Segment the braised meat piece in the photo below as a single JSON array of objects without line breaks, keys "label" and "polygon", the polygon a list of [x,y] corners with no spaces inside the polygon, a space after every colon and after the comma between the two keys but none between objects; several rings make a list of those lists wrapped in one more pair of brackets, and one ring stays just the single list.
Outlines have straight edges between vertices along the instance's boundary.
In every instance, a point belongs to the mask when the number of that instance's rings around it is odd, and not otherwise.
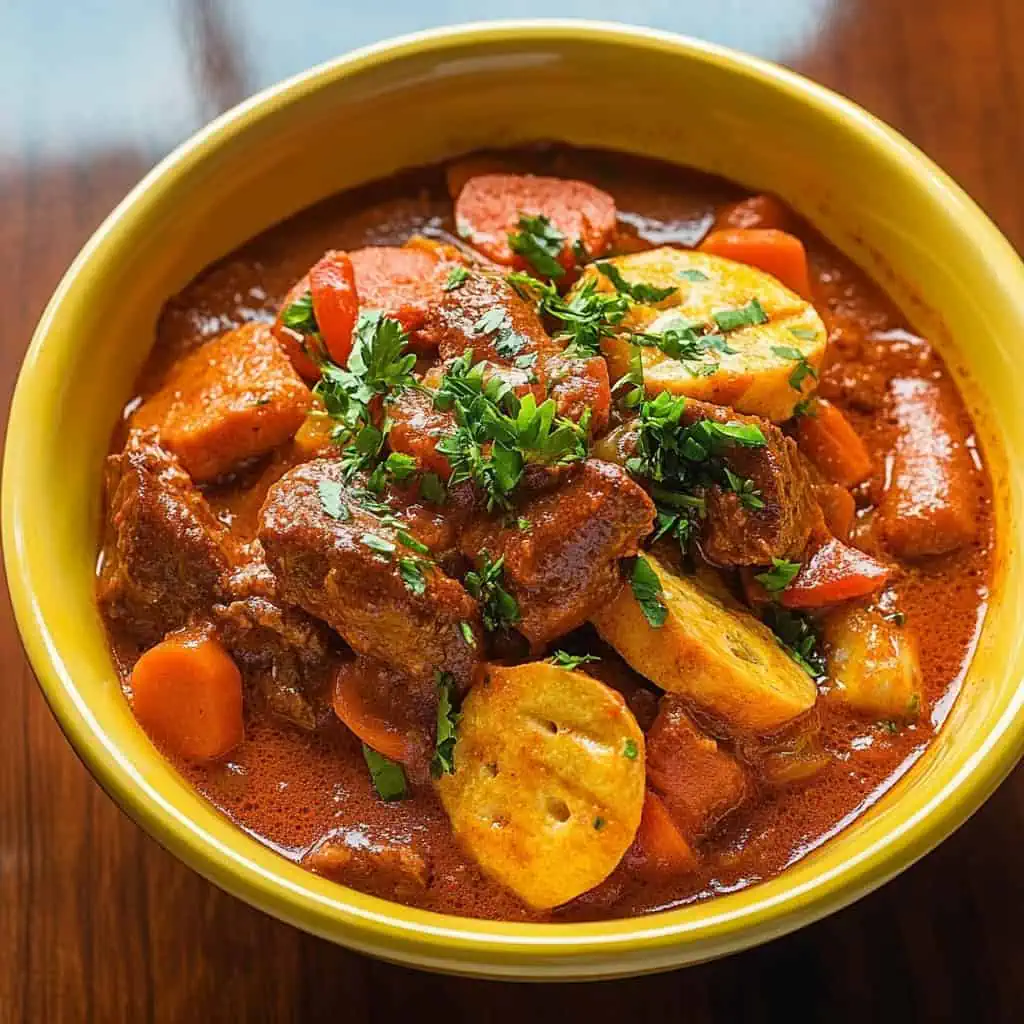
[{"label": "braised meat piece", "polygon": [[329,650],[329,636],[325,627],[300,609],[282,606],[266,596],[250,596],[214,607],[213,616],[219,639],[241,670],[247,683],[271,712],[305,729],[314,729],[323,718],[328,706],[324,690]]},{"label": "braised meat piece", "polygon": [[707,558],[720,565],[770,565],[773,558],[791,558],[803,553],[814,527],[822,523],[821,513],[814,496],[813,481],[794,441],[773,424],[761,418],[739,414],[730,409],[690,399],[683,414],[684,423],[693,423],[702,419],[753,424],[759,427],[767,443],[761,447],[733,446],[722,456],[732,473],[752,481],[764,504],[760,509],[746,508],[736,493],[717,487],[710,488],[706,495],[707,513],[701,538],[701,547]]},{"label": "braised meat piece", "polygon": [[485,551],[494,559],[504,557],[504,587],[518,602],[521,617],[516,626],[536,648],[584,623],[595,609],[613,597],[622,584],[619,560],[637,553],[640,542],[653,528],[654,506],[647,494],[619,467],[596,460],[587,460],[558,488],[531,497],[516,511],[516,519],[489,517],[471,524],[461,538],[463,554],[472,559]]},{"label": "braised meat piece", "polygon": [[295,371],[288,358],[265,324],[249,323],[209,341],[176,364],[159,391],[146,400],[133,416],[133,425],[141,428],[156,427],[163,445],[176,454],[196,481],[207,481],[225,473],[247,459],[264,454],[290,438],[301,425],[312,402],[312,395]]},{"label": "braised meat piece", "polygon": [[224,597],[224,578],[238,555],[235,543],[175,457],[158,445],[155,431],[132,431],[122,453],[108,457],[106,475],[108,519],[97,598],[108,619],[145,647],[160,640],[168,632],[183,626]]},{"label": "braised meat piece", "polygon": [[667,694],[661,698],[658,715],[646,736],[646,764],[649,783],[662,798],[672,818],[689,841],[701,838],[750,794],[746,773],[736,758],[721,748],[715,740],[700,730],[688,713],[684,702],[675,695]]},{"label": "braised meat piece", "polygon": [[367,509],[374,506],[363,491],[346,484],[339,460],[317,459],[291,470],[271,488],[260,514],[259,538],[284,600],[329,623],[356,652],[389,663],[416,677],[430,676],[438,668],[452,673],[460,683],[467,683],[478,660],[481,641],[479,612],[475,603],[461,586],[402,540],[394,516],[379,517]]},{"label": "braised meat piece", "polygon": [[393,841],[375,842],[359,832],[351,831],[345,834],[328,836],[304,856],[301,862],[303,866],[338,883],[390,900],[413,902],[424,894],[430,881],[430,868],[422,855],[410,847]]}]

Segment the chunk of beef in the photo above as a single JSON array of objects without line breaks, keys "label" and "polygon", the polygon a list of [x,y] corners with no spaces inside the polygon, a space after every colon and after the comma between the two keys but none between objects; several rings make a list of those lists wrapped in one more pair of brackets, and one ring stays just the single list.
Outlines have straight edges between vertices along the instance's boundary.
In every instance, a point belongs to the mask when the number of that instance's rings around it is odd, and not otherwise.
[{"label": "chunk of beef", "polygon": [[237,556],[236,547],[226,528],[220,523],[175,456],[160,447],[154,431],[132,431],[122,452],[108,458],[106,479],[108,517],[97,600],[110,621],[145,647],[160,640],[168,632],[182,627],[197,615],[206,614],[214,602],[224,598],[224,578]]},{"label": "chunk of beef", "polygon": [[581,464],[560,487],[529,498],[515,514],[530,523],[524,530],[502,518],[490,517],[476,521],[462,534],[462,552],[472,559],[485,550],[494,558],[504,557],[504,587],[517,599],[522,617],[516,626],[536,648],[584,623],[595,609],[612,598],[622,584],[620,560],[637,552],[640,542],[653,528],[654,506],[647,494],[619,467],[594,459]]},{"label": "chunk of beef", "polygon": [[377,842],[370,840],[364,833],[354,831],[328,836],[304,856],[301,863],[304,867],[333,881],[382,898],[404,902],[414,902],[425,893],[430,881],[430,871],[426,859],[411,847],[393,841]]},{"label": "chunk of beef", "polygon": [[213,616],[219,638],[240,668],[247,683],[271,712],[305,729],[314,729],[323,718],[328,706],[324,690],[329,662],[329,633],[323,625],[298,608],[283,606],[266,596],[253,595],[214,607]]},{"label": "chunk of beef", "polygon": [[[461,585],[401,542],[392,517],[379,518],[367,510],[367,501],[357,489],[346,484],[341,464],[336,460],[317,459],[291,470],[271,488],[260,515],[259,538],[284,600],[329,623],[356,652],[391,664],[416,677],[430,676],[437,669],[449,671],[462,683],[467,683],[478,660],[481,633],[478,607]],[[414,559],[418,571],[409,570]]]},{"label": "chunk of beef", "polygon": [[662,798],[671,816],[688,840],[693,841],[704,835],[745,799],[750,791],[746,773],[735,757],[720,748],[717,742],[699,729],[678,697],[669,694],[662,697],[658,715],[646,736],[646,763],[649,784]]},{"label": "chunk of beef", "polygon": [[767,442],[762,448],[735,446],[726,450],[722,459],[733,473],[752,481],[764,504],[763,508],[751,509],[744,506],[736,493],[719,487],[709,488],[706,497],[707,512],[700,541],[705,557],[720,565],[770,565],[773,558],[791,558],[802,554],[814,528],[822,523],[821,512],[815,499],[812,479],[794,441],[773,424],[757,417],[739,414],[730,409],[692,400],[687,402],[683,417],[688,424],[704,419],[753,424],[760,428]]},{"label": "chunk of beef", "polygon": [[205,482],[227,472],[242,461],[266,453],[290,438],[302,423],[313,398],[266,325],[251,322],[211,340],[175,364],[160,390],[146,400],[133,416],[133,426],[157,428],[162,444],[176,454],[194,479]]},{"label": "chunk of beef", "polygon": [[550,384],[550,396],[556,403],[558,415],[578,422],[589,409],[591,417],[590,426],[592,435],[600,435],[606,430],[609,421],[611,398],[608,365],[603,357],[577,358],[559,352],[547,360],[544,366],[546,376]]}]

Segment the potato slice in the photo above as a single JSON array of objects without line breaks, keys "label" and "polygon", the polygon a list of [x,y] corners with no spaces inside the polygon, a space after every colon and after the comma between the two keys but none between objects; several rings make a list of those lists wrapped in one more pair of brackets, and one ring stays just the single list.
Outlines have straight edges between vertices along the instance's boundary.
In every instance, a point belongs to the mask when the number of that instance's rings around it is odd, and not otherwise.
[{"label": "potato slice", "polygon": [[839,609],[828,617],[825,628],[825,638],[828,645],[828,672],[832,685],[830,699],[839,700],[856,711],[880,718],[908,721],[918,718],[922,704],[922,677],[916,641],[911,633],[884,618],[878,610],[861,607]]},{"label": "potato slice", "polygon": [[475,685],[464,702],[454,755],[455,773],[441,778],[436,785],[457,839],[485,872],[511,889],[527,904],[538,909],[555,907],[596,886],[612,872],[633,840],[639,824],[644,798],[644,736],[619,694],[588,675],[542,662],[512,667],[489,666],[485,680]]},{"label": "potato slice", "polygon": [[[682,323],[700,323],[716,328],[712,315],[742,308],[756,297],[768,318],[766,322],[725,331],[726,343],[734,352],[709,351],[701,363],[682,361],[652,346],[642,348],[645,384],[649,393],[666,391],[733,407],[741,412],[781,421],[791,418],[796,403],[815,386],[812,374],[804,373],[798,389],[790,381],[801,362],[793,357],[798,352],[816,373],[822,363],[827,339],[826,329],[814,307],[764,271],[724,258],[699,252],[665,247],[610,259],[628,283],[675,289],[674,293],[658,303],[633,303],[616,336],[605,340],[603,347],[613,379],[627,374],[633,349],[627,338],[632,331],[659,334]],[[615,285],[591,263],[576,287],[595,276],[602,291],[612,291]]]},{"label": "potato slice", "polygon": [[772,632],[752,615],[712,594],[694,578],[675,575],[649,553],[645,557],[662,584],[661,599],[667,610],[666,620],[660,628],[651,627],[629,585],[622,589],[616,599],[591,619],[603,638],[637,671],[663,689],[683,695],[732,726],[760,734],[770,733],[814,706],[818,691],[812,679],[785,653]]}]

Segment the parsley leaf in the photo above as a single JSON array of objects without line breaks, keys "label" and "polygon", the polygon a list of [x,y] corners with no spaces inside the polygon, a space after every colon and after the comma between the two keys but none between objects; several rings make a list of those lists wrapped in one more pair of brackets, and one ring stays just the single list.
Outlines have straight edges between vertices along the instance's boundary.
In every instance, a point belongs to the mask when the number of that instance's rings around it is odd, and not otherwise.
[{"label": "parsley leaf", "polygon": [[504,560],[503,556],[492,562],[488,551],[483,551],[478,561],[477,569],[466,573],[465,586],[470,595],[481,603],[481,614],[484,626],[488,631],[493,632],[515,624],[520,618],[520,612],[517,600],[503,587],[504,571]]},{"label": "parsley leaf", "polygon": [[364,743],[362,747],[363,755],[371,776],[374,787],[382,800],[389,802],[402,799],[407,796],[407,781],[402,766],[376,751]]},{"label": "parsley leaf", "polygon": [[455,709],[455,699],[456,687],[454,677],[449,673],[437,671],[436,676],[438,699],[437,722],[435,741],[435,749],[430,766],[431,774],[435,779],[454,772],[454,750],[457,739],[457,727],[460,716]]},{"label": "parsley leaf", "polygon": [[801,613],[785,609],[776,603],[767,606],[764,612],[764,621],[774,633],[779,643],[791,658],[814,679],[822,678],[826,673],[825,659],[820,647],[818,634],[810,619]]},{"label": "parsley leaf", "polygon": [[612,328],[622,320],[628,310],[628,303],[625,295],[597,291],[597,278],[586,277],[567,299],[559,295],[557,289],[524,273],[512,272],[506,278],[520,296],[537,302],[539,313],[563,325],[554,339],[566,342],[566,354],[584,358],[599,355],[601,338],[613,336]]},{"label": "parsley leaf", "polygon": [[429,555],[429,548],[413,536],[403,529],[398,529],[397,534],[398,540],[406,547],[414,551],[419,554],[425,555]]},{"label": "parsley leaf", "polygon": [[518,231],[508,235],[508,242],[511,249],[530,263],[537,272],[547,277],[556,278],[563,276],[566,271],[557,260],[567,239],[551,222],[546,215],[530,215],[520,212],[518,220]]},{"label": "parsley leaf", "polygon": [[313,309],[311,292],[307,290],[302,296],[284,308],[281,314],[282,325],[301,334],[313,334],[318,333],[319,329]]},{"label": "parsley leaf", "polygon": [[506,325],[508,321],[508,311],[499,306],[487,310],[472,326],[473,333],[477,335],[485,335],[497,331]]},{"label": "parsley leaf", "polygon": [[678,272],[678,277],[694,282],[704,282],[709,280],[709,276],[697,268],[686,268]]},{"label": "parsley leaf", "polygon": [[654,628],[662,627],[667,616],[667,608],[661,600],[662,586],[659,578],[648,562],[641,556],[636,556],[630,581],[633,592],[649,624]]},{"label": "parsley leaf", "polygon": [[398,562],[400,576],[407,589],[416,596],[424,595],[426,588],[426,579],[422,568],[423,560],[409,557],[399,557]]},{"label": "parsley leaf", "polygon": [[570,670],[574,670],[583,664],[601,661],[600,657],[588,654],[578,655],[570,654],[562,650],[556,650],[547,660],[554,666]]},{"label": "parsley leaf", "polygon": [[452,291],[458,289],[467,280],[470,275],[469,271],[465,266],[459,265],[455,265],[449,271],[443,286],[443,291]]},{"label": "parsley leaf", "polygon": [[460,621],[459,628],[464,640],[469,647],[474,648],[477,646],[476,638],[470,623],[466,621]]},{"label": "parsley leaf", "polygon": [[626,280],[617,266],[609,262],[599,262],[595,264],[599,272],[609,279],[617,291],[637,302],[641,303],[645,302],[654,303],[665,300],[678,290],[674,287],[658,287],[643,282],[633,283]]},{"label": "parsley leaf", "polygon": [[426,472],[420,476],[420,495],[429,502],[439,506],[445,503],[447,496],[446,487],[439,475],[433,472]]},{"label": "parsley leaf", "polygon": [[330,480],[319,480],[317,487],[321,505],[324,511],[332,518],[339,521],[348,520],[351,516],[351,512],[342,500],[342,486],[339,482]]},{"label": "parsley leaf", "polygon": [[798,573],[801,567],[801,563],[773,557],[772,561],[773,565],[772,569],[758,574],[754,578],[770,593],[778,593],[788,587]]},{"label": "parsley leaf", "polygon": [[789,383],[794,390],[801,391],[804,380],[809,376],[813,379],[817,379],[818,373],[799,349],[791,346],[772,346],[772,352],[778,357],[795,361],[797,364],[790,376]]},{"label": "parsley leaf", "polygon": [[755,326],[767,322],[769,318],[756,296],[742,307],[712,313],[712,317],[720,331],[727,332],[749,326]]},{"label": "parsley leaf", "polygon": [[635,741],[631,738],[626,738],[623,749],[623,756],[630,760],[636,760],[639,754],[639,748]]},{"label": "parsley leaf", "polygon": [[798,327],[790,327],[789,332],[798,339],[806,341],[817,341],[817,332],[810,328]]},{"label": "parsley leaf", "polygon": [[364,533],[361,538],[361,542],[367,547],[374,551],[384,555],[389,558],[396,550],[394,543],[373,533]]}]

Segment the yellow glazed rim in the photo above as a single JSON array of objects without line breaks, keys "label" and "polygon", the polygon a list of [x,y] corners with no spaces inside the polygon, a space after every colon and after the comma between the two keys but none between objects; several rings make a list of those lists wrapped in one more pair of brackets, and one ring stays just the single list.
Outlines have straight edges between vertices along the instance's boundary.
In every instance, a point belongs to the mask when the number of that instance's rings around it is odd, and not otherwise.
[{"label": "yellow glazed rim", "polygon": [[151,171],[100,227],[71,266],[43,314],[26,357],[12,406],[4,468],[3,531],[7,579],[26,650],[49,704],[73,746],[108,793],[169,850],[222,888],[287,922],[366,953],[427,968],[493,976],[548,978],[604,977],[658,970],[711,958],[764,941],[822,917],[880,885],[928,851],[976,810],[1024,753],[1024,687],[1018,680],[993,727],[933,797],[871,844],[799,885],[787,884],[785,874],[769,882],[698,905],[639,918],[586,924],[544,925],[478,921],[411,909],[325,882],[278,857],[234,827],[206,828],[189,817],[120,749],[116,738],[94,714],[75,685],[79,651],[60,643],[44,613],[40,596],[60,585],[33,570],[34,553],[48,541],[33,530],[33,507],[46,498],[33,491],[33,423],[53,399],[53,383],[44,370],[72,350],[74,332],[57,330],[70,309],[104,273],[104,259],[142,230],[157,198],[230,139],[319,88],[380,64],[459,47],[499,43],[561,42],[613,44],[627,54],[675,54],[757,82],[766,91],[813,110],[821,118],[840,122],[860,146],[882,153],[893,176],[903,176],[939,200],[964,243],[983,254],[993,286],[1019,323],[1024,324],[1024,265],[989,220],[943,172],[897,134],[853,104],[787,70],[719,47],[656,31],[578,21],[522,21],[468,25],[420,33],[362,49],[264,91],[210,124]]}]

